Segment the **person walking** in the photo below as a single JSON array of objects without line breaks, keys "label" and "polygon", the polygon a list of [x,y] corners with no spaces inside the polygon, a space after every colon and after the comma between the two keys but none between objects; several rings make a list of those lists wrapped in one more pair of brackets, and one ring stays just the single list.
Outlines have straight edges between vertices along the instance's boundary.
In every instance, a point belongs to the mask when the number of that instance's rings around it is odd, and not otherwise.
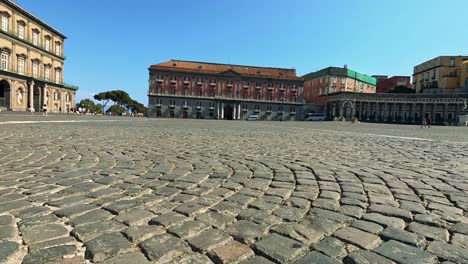
[{"label": "person walking", "polygon": [[47,104],[44,104],[43,109],[43,115],[47,116],[48,115],[47,110]]},{"label": "person walking", "polygon": [[429,115],[426,120],[426,124],[429,129],[431,126],[432,121]]},{"label": "person walking", "polygon": [[422,128],[426,126],[427,126],[427,115],[423,117],[421,121],[421,127],[419,128]]}]

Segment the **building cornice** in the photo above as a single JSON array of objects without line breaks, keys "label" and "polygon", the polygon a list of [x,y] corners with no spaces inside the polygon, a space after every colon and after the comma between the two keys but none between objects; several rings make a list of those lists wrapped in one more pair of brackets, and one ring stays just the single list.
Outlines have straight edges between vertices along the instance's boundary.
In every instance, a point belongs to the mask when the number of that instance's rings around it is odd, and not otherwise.
[{"label": "building cornice", "polygon": [[35,16],[31,13],[11,0],[0,0],[0,4],[1,3],[14,10],[37,23],[43,26],[50,31],[54,33],[60,37],[65,40],[67,37],[62,33],[52,27],[42,20]]},{"label": "building cornice", "polygon": [[222,73],[210,71],[202,70],[198,70],[179,68],[175,69],[170,67],[156,66],[152,66],[148,69],[150,72],[161,72],[181,74],[207,75],[210,76],[229,79],[239,79],[243,80],[250,79],[276,80],[286,81],[303,82],[303,78],[299,77],[294,78],[288,77],[283,78],[275,76],[264,76],[266,75],[261,76],[250,74],[226,75]]}]

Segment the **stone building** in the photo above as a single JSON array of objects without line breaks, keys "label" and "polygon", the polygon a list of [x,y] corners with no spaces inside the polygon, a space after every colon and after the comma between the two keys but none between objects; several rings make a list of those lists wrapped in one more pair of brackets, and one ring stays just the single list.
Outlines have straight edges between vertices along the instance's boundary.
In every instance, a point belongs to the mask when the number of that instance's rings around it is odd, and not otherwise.
[{"label": "stone building", "polygon": [[417,93],[456,93],[460,92],[459,89],[465,85],[465,81],[463,78],[463,68],[468,60],[468,56],[440,56],[420,64],[414,67],[413,76],[413,86]]},{"label": "stone building", "polygon": [[45,103],[49,112],[66,112],[75,105],[76,92],[78,87],[65,84],[63,80],[64,63],[65,59],[64,52],[64,41],[67,37],[11,0],[0,0],[0,17],[1,21],[0,36],[0,108],[16,111],[40,111]]},{"label": "stone building", "polygon": [[302,91],[303,79],[297,76],[295,69],[274,68],[225,64],[172,60],[150,66],[149,71],[149,115],[155,117],[184,118],[235,119],[244,119],[253,114],[258,115],[260,120],[302,120],[302,112],[303,100]]},{"label": "stone building", "polygon": [[330,67],[301,76],[304,78],[304,98],[305,104],[303,109],[305,115],[312,113],[323,113],[327,102],[327,95],[340,92],[375,93],[376,91],[376,78],[350,70],[346,66],[342,68],[336,67]]},{"label": "stone building", "polygon": [[397,87],[402,87],[411,88],[411,77],[409,76],[394,76],[385,78],[381,75],[376,76],[378,77],[374,76],[377,80],[376,91],[376,93],[387,93]]},{"label": "stone building", "polygon": [[468,94],[369,94],[346,92],[332,94],[327,97],[327,117],[330,119],[339,119],[343,118],[348,120],[356,116],[360,121],[377,122],[406,123],[419,123],[424,116],[429,116],[435,124],[456,123],[460,114],[465,111]]}]

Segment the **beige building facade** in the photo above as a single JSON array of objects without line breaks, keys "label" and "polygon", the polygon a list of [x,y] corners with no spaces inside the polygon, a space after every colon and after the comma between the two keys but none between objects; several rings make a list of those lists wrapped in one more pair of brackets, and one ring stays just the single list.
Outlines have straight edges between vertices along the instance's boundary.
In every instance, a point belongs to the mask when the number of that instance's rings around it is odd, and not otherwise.
[{"label": "beige building facade", "polygon": [[420,123],[423,117],[430,117],[434,124],[457,124],[460,115],[465,114],[468,109],[465,108],[468,101],[468,94],[399,94],[395,93],[373,94],[367,94],[347,92],[342,92],[327,96],[327,117],[330,119],[344,119],[349,120],[356,116],[360,121],[369,122],[406,123]]},{"label": "beige building facade", "polygon": [[75,105],[76,92],[78,87],[63,83],[65,57],[64,52],[64,42],[67,37],[10,0],[0,0],[0,108],[15,111],[41,111],[46,104],[49,112],[57,112],[68,113]]},{"label": "beige building facade", "polygon": [[464,86],[464,82],[462,80],[462,75],[464,63],[468,60],[468,56],[440,56],[420,64],[414,67],[413,78],[413,86],[417,93],[457,93],[457,89]]}]

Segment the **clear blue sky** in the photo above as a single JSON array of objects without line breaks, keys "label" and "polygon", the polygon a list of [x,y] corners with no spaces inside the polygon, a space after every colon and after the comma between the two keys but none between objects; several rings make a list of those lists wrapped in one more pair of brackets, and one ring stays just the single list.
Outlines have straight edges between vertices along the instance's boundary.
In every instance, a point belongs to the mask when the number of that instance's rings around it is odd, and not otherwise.
[{"label": "clear blue sky", "polygon": [[347,66],[364,74],[411,75],[414,65],[440,55],[468,55],[468,35],[466,31],[468,1],[462,0],[305,0],[137,0],[130,1],[118,0],[16,0],[16,2],[66,35],[65,50],[67,58],[64,70],[66,82],[80,86],[77,102],[100,91],[119,89],[125,90],[135,99],[147,105],[148,67],[153,64],[172,59],[277,67],[296,68],[299,76],[329,66]]}]

